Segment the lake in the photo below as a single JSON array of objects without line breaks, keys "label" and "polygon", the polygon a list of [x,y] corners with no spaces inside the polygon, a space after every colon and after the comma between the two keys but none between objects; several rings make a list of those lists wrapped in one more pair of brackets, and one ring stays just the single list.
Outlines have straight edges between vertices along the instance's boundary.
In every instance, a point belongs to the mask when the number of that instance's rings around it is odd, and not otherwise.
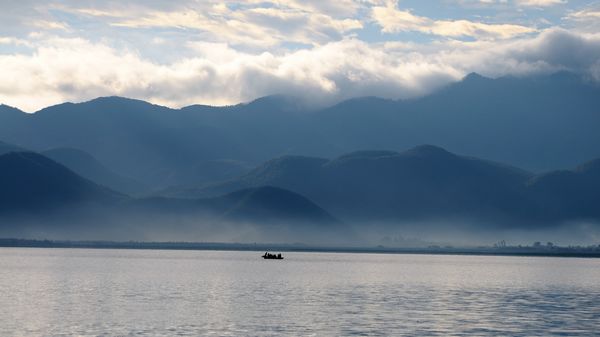
[{"label": "lake", "polygon": [[386,254],[313,253],[284,253],[285,260],[262,260],[259,252],[22,248],[0,248],[0,336],[116,336],[374,336],[598,336],[600,332],[600,259],[533,257]]}]

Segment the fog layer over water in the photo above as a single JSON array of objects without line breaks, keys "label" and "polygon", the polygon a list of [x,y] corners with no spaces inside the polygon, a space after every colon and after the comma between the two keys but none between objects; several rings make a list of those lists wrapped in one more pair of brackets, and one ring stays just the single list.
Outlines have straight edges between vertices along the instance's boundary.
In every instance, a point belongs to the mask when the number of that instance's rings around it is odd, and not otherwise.
[{"label": "fog layer over water", "polygon": [[40,220],[38,215],[6,217],[0,216],[0,238],[10,238],[88,241],[162,241],[285,244],[302,244],[319,246],[372,247],[380,244],[390,248],[427,247],[431,245],[450,245],[458,247],[490,246],[502,240],[511,245],[530,245],[534,242],[552,242],[560,246],[577,245],[597,245],[600,241],[600,225],[595,221],[584,221],[555,224],[551,223],[536,227],[525,223],[505,223],[459,218],[388,222],[377,222],[373,221],[355,222],[316,223],[308,221],[294,221],[284,220],[261,221],[241,219],[228,220],[218,216],[152,212],[116,212],[112,209],[92,208],[91,210],[55,212],[44,216]]},{"label": "fog layer over water", "polygon": [[451,256],[318,253],[284,253],[284,261],[261,260],[259,252],[228,252],[194,251],[41,249],[5,248],[0,251],[0,335],[17,336],[48,335],[217,335],[222,336],[389,335],[406,336],[493,335],[530,336],[594,336],[600,323],[600,259],[467,256]]}]

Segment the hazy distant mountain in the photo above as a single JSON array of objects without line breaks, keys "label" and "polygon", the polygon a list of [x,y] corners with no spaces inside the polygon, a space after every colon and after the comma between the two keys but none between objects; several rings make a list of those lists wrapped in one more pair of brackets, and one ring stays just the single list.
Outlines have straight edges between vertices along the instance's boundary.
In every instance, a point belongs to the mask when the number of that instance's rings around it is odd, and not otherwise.
[{"label": "hazy distant mountain", "polygon": [[332,224],[338,222],[329,213],[306,198],[296,193],[284,189],[267,186],[247,189],[236,191],[221,197],[211,203],[227,205],[224,215],[228,218],[245,221],[264,221],[273,222],[284,221],[301,222],[307,224],[317,225],[324,224]]},{"label": "hazy distant mountain", "polygon": [[159,174],[163,186],[183,186],[205,184],[220,181],[225,181],[243,174],[251,170],[252,165],[242,161],[222,159],[211,160],[203,161],[173,169],[164,171]]},{"label": "hazy distant mountain", "polygon": [[0,141],[0,155],[5,154],[9,152],[16,152],[23,151],[23,149],[15,145],[10,144]]},{"label": "hazy distant mountain", "polygon": [[252,242],[295,242],[332,244],[357,240],[352,229],[337,220],[325,210],[306,198],[296,193],[282,189],[266,186],[238,191],[212,198],[184,199],[157,197],[131,200],[123,204],[119,211],[119,217],[112,222],[122,223],[121,228],[135,229],[140,233],[135,237],[158,237],[162,239],[169,238],[173,240],[223,241]]},{"label": "hazy distant mountain", "polygon": [[573,170],[554,171],[537,176],[529,182],[529,189],[534,195],[535,200],[544,210],[543,214],[545,218],[580,219],[600,219],[600,159],[596,159],[579,166]]},{"label": "hazy distant mountain", "polygon": [[227,158],[226,154],[239,154],[234,144],[227,140],[221,131],[206,127],[195,121],[194,116],[186,117],[185,113],[139,101],[115,97],[107,97],[80,104],[66,103],[44,109],[32,115],[21,114],[20,118],[4,123],[0,113],[0,136],[5,136],[7,140],[16,139],[29,149],[41,151],[50,148],[78,148],[90,154],[119,174],[132,177],[155,186],[161,186],[164,172],[169,172],[204,160]]},{"label": "hazy distant mountain", "polygon": [[37,151],[53,148],[76,148],[87,152],[118,174],[134,178],[153,188],[163,188],[170,185],[193,185],[235,177],[241,170],[229,170],[229,176],[205,163],[224,162],[254,166],[271,158],[289,155],[332,157],[342,153],[364,149],[385,149],[398,151],[421,144],[436,144],[454,152],[467,154],[539,171],[570,167],[590,158],[600,157],[600,133],[596,131],[600,122],[600,87],[568,72],[549,76],[489,79],[473,74],[430,95],[416,99],[401,101],[388,100],[372,97],[352,99],[328,108],[316,110],[293,98],[282,96],[269,96],[246,104],[224,107],[192,106],[177,110],[119,97],[101,98],[78,104],[66,103],[44,109],[31,115],[6,106],[0,106],[0,139]]},{"label": "hazy distant mountain", "polygon": [[249,103],[229,107],[217,108],[208,108],[204,106],[193,106],[182,108],[181,111],[197,118],[199,123],[223,131],[232,142],[238,145],[239,155],[223,155],[222,158],[238,159],[252,164],[256,164],[277,156],[288,154],[320,154],[333,153],[334,149],[329,144],[328,135],[322,133],[314,127],[315,120],[312,115],[318,113],[293,97],[276,95],[261,98]]},{"label": "hazy distant mountain", "polygon": [[58,148],[41,152],[41,154],[67,167],[79,175],[101,185],[108,187],[113,190],[128,194],[135,194],[144,192],[146,188],[140,183],[132,179],[118,175],[107,168],[92,156],[85,152],[80,150],[69,148]]},{"label": "hazy distant mountain", "polygon": [[118,201],[122,196],[105,188],[99,186],[79,176],[65,167],[41,155],[30,152],[12,152],[0,156],[0,187],[0,212],[38,211],[55,208],[74,207],[83,204],[91,203],[104,204]]},{"label": "hazy distant mountain", "polygon": [[124,233],[133,238],[147,237],[148,233],[156,233],[180,240],[190,233],[202,235],[221,233],[236,234],[240,240],[273,239],[286,241],[302,238],[311,242],[325,242],[329,239],[355,238],[353,233],[370,234],[378,223],[384,225],[377,230],[418,228],[423,221],[442,222],[456,231],[468,224],[468,230],[491,231],[500,229],[549,228],[572,221],[589,220],[594,223],[600,220],[600,160],[594,160],[569,171],[556,171],[537,175],[509,166],[470,157],[456,155],[438,147],[425,145],[400,153],[392,151],[357,151],[330,160],[310,157],[286,156],[271,160],[236,179],[199,188],[173,189],[164,197],[132,198],[109,190],[81,177],[65,167],[39,154],[28,152],[11,152],[0,157],[0,235],[22,235],[23,231],[35,225],[35,233],[69,235],[78,232],[92,234],[101,232],[113,239]]},{"label": "hazy distant mountain", "polygon": [[260,225],[271,224],[300,224],[307,227],[324,225],[331,225],[339,223],[332,215],[308,199],[296,193],[284,189],[267,186],[239,190],[219,196],[204,198],[187,199],[156,197],[137,199],[133,199],[125,206],[144,213],[150,213],[175,214],[179,216],[194,214],[208,215],[213,217],[213,221],[218,220],[256,224]]},{"label": "hazy distant mountain", "polygon": [[372,98],[353,99],[319,112],[321,133],[329,134],[333,146],[340,152],[359,149],[383,148],[396,150],[427,143],[441,146],[451,151],[489,159],[533,170],[541,171],[574,166],[586,160],[600,156],[600,133],[595,131],[600,122],[600,85],[569,73],[558,73],[553,75],[520,78],[510,77],[491,79],[472,73],[460,81],[422,98],[403,101],[395,101]]},{"label": "hazy distant mountain", "polygon": [[[58,148],[39,152],[44,156],[53,160],[63,165],[79,175],[96,183],[126,194],[135,194],[143,192],[147,190],[142,184],[132,179],[116,174],[99,162],[92,156],[80,150],[69,148]],[[12,152],[32,152],[17,146],[0,141],[0,155]]]},{"label": "hazy distant mountain", "polygon": [[[253,232],[269,238],[269,232],[278,233],[279,238],[290,233],[297,235],[315,235],[335,231],[341,235],[345,231],[341,224],[326,211],[304,197],[293,192],[271,187],[263,187],[238,191],[214,198],[190,199],[157,198],[135,199],[112,191],[81,177],[64,166],[42,155],[31,152],[12,152],[0,156],[0,236],[13,235],[21,236],[36,233],[58,237],[77,235],[110,235],[135,234],[138,238],[158,232],[183,239],[188,232],[211,234],[222,232],[221,224],[231,231],[253,228]],[[201,230],[208,226],[216,226],[208,232]]]},{"label": "hazy distant mountain", "polygon": [[183,189],[170,194],[181,197],[206,197],[244,188],[269,185],[291,190],[308,197],[343,219],[350,220],[392,220],[450,216],[511,218],[518,215],[525,206],[521,193],[532,174],[515,168],[473,158],[458,156],[434,146],[420,146],[401,153],[389,151],[363,151],[351,153],[332,160],[304,157],[282,157],[269,161],[247,174],[229,182],[196,189]]},{"label": "hazy distant mountain", "polygon": [[269,185],[291,190],[307,197],[345,221],[363,223],[445,219],[450,222],[463,220],[470,221],[479,220],[483,224],[493,223],[503,227],[548,226],[571,220],[585,219],[600,220],[600,160],[589,162],[572,171],[556,171],[538,175],[509,166],[475,158],[456,155],[437,147],[425,145],[400,153],[389,151],[363,151],[355,152],[330,160],[319,158],[287,156],[271,160],[242,176],[228,182],[193,188],[172,189],[165,191],[166,195],[181,197],[208,197],[243,188]]},{"label": "hazy distant mountain", "polygon": [[0,115],[2,121],[18,127],[22,127],[26,121],[24,117],[24,112],[18,109],[4,104],[0,104]]}]

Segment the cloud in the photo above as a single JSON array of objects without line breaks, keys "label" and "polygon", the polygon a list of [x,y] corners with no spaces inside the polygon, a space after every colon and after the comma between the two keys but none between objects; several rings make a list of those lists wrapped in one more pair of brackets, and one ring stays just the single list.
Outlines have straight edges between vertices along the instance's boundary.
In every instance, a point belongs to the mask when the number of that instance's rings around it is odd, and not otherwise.
[{"label": "cloud", "polygon": [[486,8],[484,9],[493,8],[499,9],[502,8],[508,8],[509,4],[509,0],[453,0],[458,4],[463,7],[471,9],[479,9]]},{"label": "cloud", "polygon": [[591,19],[593,20],[600,19],[600,9],[585,9],[587,10],[578,11],[571,14],[568,17],[572,19],[579,20],[586,20]]},{"label": "cloud", "polygon": [[[362,6],[361,1],[349,0],[323,1],[325,0],[276,0],[271,2],[280,7],[295,8],[307,12],[325,14],[332,17],[353,17]],[[260,0],[251,2],[258,3],[265,3],[265,1]]]},{"label": "cloud", "polygon": [[566,21],[574,25],[578,30],[590,32],[594,33],[600,31],[600,5],[595,5],[587,8],[569,13],[566,17]]},{"label": "cloud", "polygon": [[234,44],[245,44],[266,47],[280,43],[280,39],[276,38],[277,32],[269,27],[257,25],[244,21],[234,17],[226,18],[203,13],[199,11],[191,10],[184,11],[168,12],[155,11],[147,13],[134,18],[130,17],[125,18],[112,23],[112,26],[134,28],[164,28],[187,29],[199,30],[205,33],[205,38],[215,41],[229,41]]},{"label": "cloud", "polygon": [[[280,93],[311,97],[315,99],[338,99],[364,95],[407,96],[419,94],[428,89],[420,80],[429,81],[433,78],[441,78],[446,82],[459,74],[448,75],[450,70],[442,65],[429,64],[410,59],[396,60],[380,49],[358,40],[350,39],[304,50],[275,55],[270,53],[250,54],[239,52],[223,44],[198,43],[193,46],[199,51],[197,57],[189,58],[167,65],[156,64],[143,59],[134,53],[115,49],[80,39],[56,39],[46,40],[32,55],[0,55],[0,69],[7,80],[0,82],[0,101],[30,110],[67,100],[83,100],[104,95],[120,95],[145,99],[158,103],[179,106],[196,103],[229,104],[245,101],[269,94]],[[30,99],[32,91],[36,93],[35,100]]]},{"label": "cloud", "polygon": [[528,33],[536,32],[536,29],[520,25],[512,24],[490,24],[465,20],[435,20],[425,17],[415,15],[407,10],[398,10],[392,1],[385,6],[376,6],[372,8],[372,17],[375,22],[382,27],[382,32],[391,33],[412,31],[448,37],[498,38],[505,39]]},{"label": "cloud", "polygon": [[[300,2],[287,0],[270,2],[249,1],[232,9],[224,2],[207,2],[190,4],[167,10],[158,10],[154,8],[142,8],[138,7],[112,10],[90,8],[66,9],[80,14],[97,17],[107,20],[114,27],[122,27],[140,29],[150,29],[154,28],[192,30],[200,32],[205,39],[214,42],[226,42],[236,45],[242,45],[266,48],[286,43],[317,44],[339,39],[346,33],[363,27],[362,21],[352,17],[355,12],[356,2],[346,0],[334,5],[333,3],[312,1]],[[344,3],[354,4],[335,14],[328,14],[339,10]],[[349,16],[339,15],[346,12]]]},{"label": "cloud", "polygon": [[27,46],[31,46],[31,42],[30,44],[27,40],[15,38],[16,37],[4,37],[0,36],[0,45],[8,45]]},{"label": "cloud", "polygon": [[568,2],[565,0],[515,0],[515,2],[518,6],[539,7],[546,7],[558,5],[562,4],[566,4]]},{"label": "cloud", "polygon": [[465,36],[478,37],[483,38],[488,37],[492,37],[505,39],[524,34],[534,32],[535,29],[519,25],[509,24],[488,24],[466,20],[446,21],[443,20],[439,21],[434,21],[428,31],[433,34],[437,35],[454,37]]},{"label": "cloud", "polygon": [[39,20],[32,23],[32,26],[43,30],[64,30],[66,31],[70,29],[69,25],[63,22],[53,21]]},{"label": "cloud", "polygon": [[[59,1],[23,0],[0,4],[0,19],[4,23],[0,32],[0,102],[31,110],[68,100],[79,101],[105,95],[129,96],[171,106],[180,106],[197,103],[232,104],[271,94],[280,93],[308,97],[312,100],[327,102],[358,96],[373,95],[391,98],[404,98],[422,95],[474,71],[490,76],[518,75],[565,70],[575,71],[600,80],[599,44],[600,10],[594,5],[575,7],[569,3],[552,9],[553,14],[565,10],[560,24],[571,30],[557,28],[557,21],[536,8],[559,4],[565,1],[506,0],[451,0],[461,6],[448,11],[448,6],[442,6],[431,16],[425,16],[429,6],[414,4],[418,9],[403,8],[404,2],[385,0],[341,0],[337,1],[301,0],[195,1],[130,0],[126,2],[91,0],[85,2],[70,0]],[[544,29],[523,22],[547,22],[539,26],[554,28]]]},{"label": "cloud", "polygon": [[531,63],[535,63],[553,70],[564,70],[591,75],[595,80],[600,80],[600,74],[598,71],[600,64],[600,35],[581,35],[560,29],[554,29],[534,39],[530,45],[520,43],[515,45],[512,49],[508,51],[512,58],[521,62]]},{"label": "cloud", "polygon": [[562,29],[550,29],[533,38],[514,40],[465,42],[454,40],[425,45],[413,43],[369,43],[352,38],[294,51],[249,53],[237,50],[225,43],[189,42],[189,46],[195,55],[166,64],[149,61],[135,52],[81,39],[50,38],[35,44],[33,54],[0,55],[0,70],[4,80],[0,82],[0,102],[33,111],[45,106],[66,101],[80,101],[107,95],[119,95],[143,99],[175,107],[198,103],[217,104],[233,104],[271,94],[280,93],[309,98],[314,101],[331,102],[358,96],[372,95],[390,98],[404,98],[422,95],[474,71],[490,76],[519,75],[568,70],[586,74],[600,81],[600,36],[576,34]]},{"label": "cloud", "polygon": [[578,34],[562,29],[548,29],[538,36],[526,40],[506,41],[502,43],[486,41],[471,43],[462,43],[458,41],[451,43],[452,47],[439,52],[437,56],[442,56],[449,64],[461,64],[463,69],[467,69],[493,77],[508,75],[520,76],[541,73],[550,73],[560,71],[568,71],[578,73],[598,81],[600,77],[598,71],[600,63],[600,35]]}]

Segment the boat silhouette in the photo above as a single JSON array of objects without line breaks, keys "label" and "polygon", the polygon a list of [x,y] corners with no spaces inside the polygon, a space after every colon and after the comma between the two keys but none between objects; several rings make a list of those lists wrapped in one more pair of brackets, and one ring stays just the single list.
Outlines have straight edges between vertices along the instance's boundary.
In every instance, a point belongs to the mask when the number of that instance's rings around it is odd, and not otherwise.
[{"label": "boat silhouette", "polygon": [[272,254],[267,252],[266,251],[264,255],[262,255],[263,259],[283,259],[281,253],[277,254]]}]

